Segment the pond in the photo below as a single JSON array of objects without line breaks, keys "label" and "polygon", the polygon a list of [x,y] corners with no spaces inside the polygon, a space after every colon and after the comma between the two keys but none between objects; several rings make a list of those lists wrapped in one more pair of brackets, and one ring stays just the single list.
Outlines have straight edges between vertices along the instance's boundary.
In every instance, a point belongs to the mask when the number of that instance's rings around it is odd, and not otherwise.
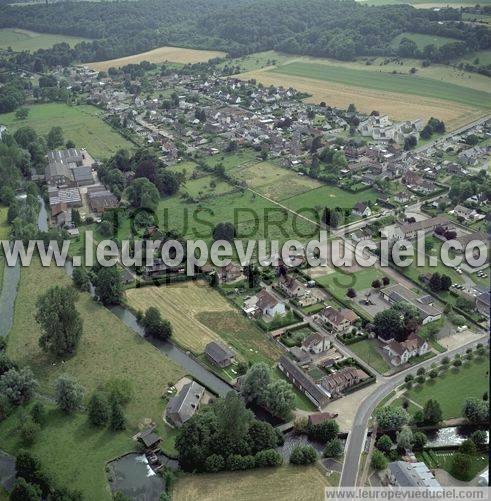
[{"label": "pond", "polygon": [[145,455],[136,453],[130,453],[108,464],[110,484],[112,492],[120,492],[131,499],[139,501],[158,501],[161,493],[165,490],[165,483],[161,476],[157,475],[150,466]]},{"label": "pond", "polygon": [[[456,446],[460,445],[465,440],[469,438],[470,436],[477,428],[473,426],[460,426],[456,427],[449,427],[425,431],[428,438],[427,447],[433,447]],[[489,432],[487,432],[488,440],[489,443]]]},{"label": "pond", "polygon": [[277,448],[277,450],[283,458],[283,462],[287,463],[294,448],[299,445],[311,445],[316,451],[321,456],[325,446],[321,443],[310,440],[306,435],[302,434],[296,434],[293,430],[284,434],[284,445]]}]

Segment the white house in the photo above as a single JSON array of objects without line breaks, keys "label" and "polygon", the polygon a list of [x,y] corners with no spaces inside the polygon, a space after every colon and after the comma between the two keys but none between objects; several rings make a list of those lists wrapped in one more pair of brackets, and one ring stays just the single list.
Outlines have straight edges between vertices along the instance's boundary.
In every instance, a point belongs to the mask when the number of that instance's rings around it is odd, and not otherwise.
[{"label": "white house", "polygon": [[371,216],[372,212],[371,208],[369,206],[366,202],[358,202],[354,207],[352,211],[352,214],[356,216],[363,217],[367,217]]},{"label": "white house", "polygon": [[414,333],[409,336],[407,340],[402,342],[398,342],[394,340],[389,341],[383,348],[388,353],[392,365],[397,366],[407,363],[410,358],[423,355],[429,351],[429,347],[427,341]]},{"label": "white house", "polygon": [[330,347],[330,342],[327,336],[319,333],[315,332],[310,335],[306,337],[302,343],[302,348],[305,352],[309,352],[314,354],[318,354],[327,351]]},{"label": "white house", "polygon": [[257,299],[256,306],[260,311],[264,315],[272,317],[279,316],[284,316],[286,313],[286,307],[284,303],[279,301],[272,295],[266,290],[261,290],[256,296]]}]

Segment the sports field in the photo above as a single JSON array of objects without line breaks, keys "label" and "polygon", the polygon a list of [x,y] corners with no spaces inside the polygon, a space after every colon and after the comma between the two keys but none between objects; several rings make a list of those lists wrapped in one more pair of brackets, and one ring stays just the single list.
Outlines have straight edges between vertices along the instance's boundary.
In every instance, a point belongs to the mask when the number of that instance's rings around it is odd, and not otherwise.
[{"label": "sports field", "polygon": [[175,484],[172,497],[173,501],[193,501],[197,499],[201,501],[244,501],[252,499],[263,501],[282,501],[286,499],[294,499],[298,501],[317,501],[324,498],[324,487],[331,486],[328,479],[316,466],[282,466],[277,468],[258,469],[246,472],[227,472],[210,474],[190,475],[183,475]]},{"label": "sports field", "polygon": [[79,37],[34,32],[32,31],[14,28],[2,28],[0,31],[0,49],[11,47],[15,51],[34,51],[38,49],[46,49],[51,47],[55,44],[65,42],[72,46],[84,41],[88,41],[88,39]]},{"label": "sports field", "polygon": [[[345,108],[353,102],[360,111],[369,112],[374,110],[388,114],[395,119],[403,119],[428,118],[435,115],[446,122],[447,129],[451,130],[480,117],[489,109],[489,104],[483,108],[483,102],[491,102],[489,88],[489,78],[475,73],[470,73],[445,65],[432,65],[427,68],[421,68],[421,61],[409,59],[394,61],[383,58],[363,58],[356,61],[346,62],[323,58],[313,58],[302,56],[288,56],[271,51],[267,51],[233,61],[246,71],[239,76],[244,79],[255,79],[265,85],[278,85],[295,88],[310,95],[305,101],[317,103],[324,101],[330,105]],[[416,74],[411,74],[411,68],[416,68]]]},{"label": "sports field", "polygon": [[29,115],[24,121],[16,118],[15,113],[0,114],[0,124],[6,125],[11,134],[21,127],[28,126],[34,128],[38,134],[47,134],[53,125],[60,126],[63,130],[65,141],[70,139],[75,142],[76,146],[86,148],[91,155],[98,159],[108,158],[122,148],[131,150],[136,147],[123,137],[102,119],[102,112],[94,106],[88,105],[71,106],[60,103],[48,103],[29,106]]},{"label": "sports field", "polygon": [[111,67],[116,67],[116,68],[130,64],[137,64],[143,61],[147,61],[153,63],[160,63],[169,62],[185,64],[192,63],[205,62],[212,58],[225,56],[225,53],[218,51],[200,50],[166,46],[138,54],[110,60],[91,63],[86,65],[95,70],[104,71]]}]

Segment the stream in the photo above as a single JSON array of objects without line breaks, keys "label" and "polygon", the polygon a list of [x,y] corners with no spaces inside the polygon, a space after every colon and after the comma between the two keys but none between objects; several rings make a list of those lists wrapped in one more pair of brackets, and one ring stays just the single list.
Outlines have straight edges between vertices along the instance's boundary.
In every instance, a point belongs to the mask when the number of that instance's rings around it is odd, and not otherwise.
[{"label": "stream", "polygon": [[[214,393],[220,396],[224,396],[233,388],[216,376],[184,351],[169,341],[162,341],[146,337],[145,339],[176,363],[182,367],[186,373],[207,387]],[[15,302],[20,278],[20,264],[13,267],[5,266],[2,288],[0,294],[0,336],[7,336],[12,326]],[[133,331],[140,336],[144,337],[144,330],[138,323],[135,316],[128,310],[122,306],[113,306],[108,309],[113,313]],[[42,231],[48,231],[48,215],[44,200],[39,196],[40,210],[38,217],[38,228]],[[71,262],[66,262],[65,271],[71,276],[73,267]]]}]

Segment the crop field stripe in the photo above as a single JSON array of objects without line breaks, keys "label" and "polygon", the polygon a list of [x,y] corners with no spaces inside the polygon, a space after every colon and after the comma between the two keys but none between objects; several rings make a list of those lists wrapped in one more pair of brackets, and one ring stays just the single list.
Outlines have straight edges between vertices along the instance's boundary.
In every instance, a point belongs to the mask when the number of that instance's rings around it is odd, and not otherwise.
[{"label": "crop field stripe", "polygon": [[313,63],[293,62],[268,70],[268,72],[314,79],[315,80],[328,81],[346,85],[367,88],[376,90],[418,95],[423,97],[436,98],[460,103],[466,105],[483,108],[491,108],[491,93],[467,88],[456,84],[446,83],[423,77],[373,72]]}]

